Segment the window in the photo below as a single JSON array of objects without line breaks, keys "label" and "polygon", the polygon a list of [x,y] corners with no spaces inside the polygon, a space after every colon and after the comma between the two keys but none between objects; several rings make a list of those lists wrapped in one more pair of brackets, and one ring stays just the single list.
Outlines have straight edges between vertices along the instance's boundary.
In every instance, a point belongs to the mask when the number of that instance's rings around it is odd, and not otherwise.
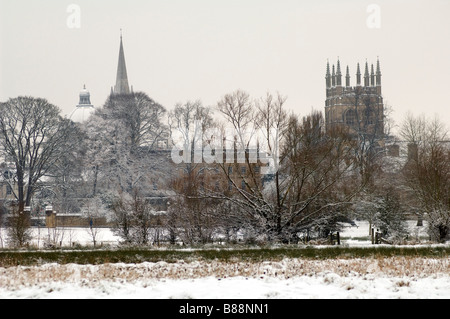
[{"label": "window", "polygon": [[228,168],[228,173],[230,176],[233,172],[233,168],[234,167],[230,166]]},{"label": "window", "polygon": [[242,190],[246,190],[246,185],[245,180],[242,180],[241,187]]},{"label": "window", "polygon": [[351,126],[355,125],[357,121],[356,120],[356,112],[353,110],[348,110],[345,114],[345,122],[346,124]]},{"label": "window", "polygon": [[246,167],[241,167],[241,174],[244,175],[246,174]]}]

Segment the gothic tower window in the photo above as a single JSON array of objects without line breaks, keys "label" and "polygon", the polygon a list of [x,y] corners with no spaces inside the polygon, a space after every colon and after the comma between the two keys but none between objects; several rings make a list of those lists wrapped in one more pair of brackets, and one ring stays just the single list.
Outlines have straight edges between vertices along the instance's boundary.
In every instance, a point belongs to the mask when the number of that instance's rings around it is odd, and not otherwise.
[{"label": "gothic tower window", "polygon": [[356,113],[355,111],[350,109],[345,114],[345,123],[350,126],[351,126],[355,125],[357,121],[356,117]]}]

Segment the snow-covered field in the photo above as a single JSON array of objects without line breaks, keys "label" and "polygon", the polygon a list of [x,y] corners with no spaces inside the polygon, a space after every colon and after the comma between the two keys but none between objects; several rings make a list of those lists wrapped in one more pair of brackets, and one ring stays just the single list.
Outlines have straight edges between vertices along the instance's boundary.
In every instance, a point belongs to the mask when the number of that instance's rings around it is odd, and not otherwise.
[{"label": "snow-covered field", "polygon": [[280,262],[246,263],[193,262],[168,264],[164,262],[133,264],[77,265],[62,265],[52,264],[34,267],[14,267],[0,270],[0,298],[49,298],[53,299],[66,298],[86,298],[183,299],[248,299],[355,298],[421,298],[445,299],[450,298],[450,278],[449,273],[450,263],[448,259],[396,258],[385,259],[363,259],[319,261],[313,260],[286,259]]},{"label": "snow-covered field", "polygon": [[[285,259],[278,262],[209,262],[201,261],[169,263],[164,262],[132,264],[77,265],[71,264],[65,265],[51,264],[29,267],[20,266],[0,269],[0,299],[25,298],[54,299],[77,298],[114,299],[118,298],[149,299],[295,299],[312,298],[316,299],[329,298],[383,298],[446,299],[450,298],[450,258],[435,258],[391,257],[393,258],[378,258],[322,260]],[[368,225],[359,223],[358,227],[347,228],[341,235],[346,238],[344,244],[350,246],[364,246],[370,244],[368,240],[360,239],[368,235]],[[84,229],[70,232],[70,240],[83,244],[90,240],[88,234]],[[111,243],[116,240],[109,230],[103,230],[98,240]]]}]

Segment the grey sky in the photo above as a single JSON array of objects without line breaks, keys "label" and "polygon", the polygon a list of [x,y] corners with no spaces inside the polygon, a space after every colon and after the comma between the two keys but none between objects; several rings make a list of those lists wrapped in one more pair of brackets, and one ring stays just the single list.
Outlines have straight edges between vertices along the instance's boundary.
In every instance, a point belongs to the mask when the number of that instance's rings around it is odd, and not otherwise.
[{"label": "grey sky", "polygon": [[[21,95],[42,96],[61,108],[64,114],[70,114],[78,102],[78,95],[84,83],[90,91],[92,104],[102,106],[115,83],[120,31],[122,27],[129,80],[135,91],[143,91],[170,110],[178,102],[200,99],[205,105],[214,105],[224,95],[238,89],[246,90],[254,97],[262,97],[268,92],[279,92],[288,97],[287,107],[304,116],[313,108],[322,110],[324,106],[326,62],[336,63],[338,55],[344,68],[349,64],[354,86],[357,63],[375,63],[379,55],[383,76],[382,83],[385,102],[394,108],[394,119],[399,124],[407,111],[432,116],[436,114],[450,126],[450,0],[375,1],[349,0],[340,1],[324,0],[309,1],[285,0],[131,0],[124,1],[97,0],[0,0],[0,102]],[[72,12],[66,12],[72,3],[80,7],[80,28],[71,28]],[[381,9],[378,21],[375,11],[367,11],[370,4],[375,4]],[[372,25],[368,21],[381,23]]]}]

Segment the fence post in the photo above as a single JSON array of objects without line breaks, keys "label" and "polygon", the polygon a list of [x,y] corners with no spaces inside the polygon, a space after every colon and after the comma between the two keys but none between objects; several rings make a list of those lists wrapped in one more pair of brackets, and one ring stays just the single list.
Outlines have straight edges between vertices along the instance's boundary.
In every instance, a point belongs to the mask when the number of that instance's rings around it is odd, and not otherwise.
[{"label": "fence post", "polygon": [[340,232],[337,232],[337,244],[340,246],[341,245],[340,240]]},{"label": "fence post", "polygon": [[374,238],[374,228],[372,228],[371,231],[371,241],[373,245],[375,243]]}]

